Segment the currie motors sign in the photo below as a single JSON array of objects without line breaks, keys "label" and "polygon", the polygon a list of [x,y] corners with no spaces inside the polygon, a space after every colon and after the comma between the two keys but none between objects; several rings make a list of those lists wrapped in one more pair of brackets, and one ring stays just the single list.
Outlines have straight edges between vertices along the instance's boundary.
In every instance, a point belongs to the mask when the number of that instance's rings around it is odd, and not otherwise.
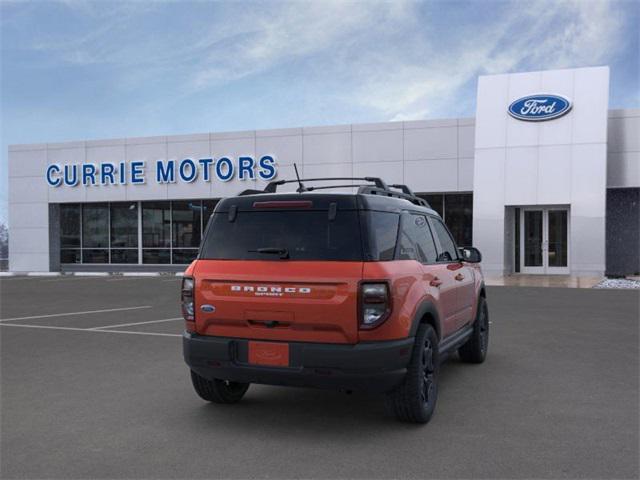
[{"label": "currie motors sign", "polygon": [[508,111],[511,116],[517,119],[525,121],[543,121],[558,118],[568,113],[572,107],[571,101],[567,98],[559,95],[547,94],[536,94],[523,97],[516,100],[509,105]]},{"label": "currie motors sign", "polygon": [[186,158],[179,161],[171,159],[154,161],[148,170],[147,164],[144,160],[114,163],[110,162],[71,164],[49,164],[46,169],[46,181],[52,187],[68,186],[73,187],[78,185],[89,186],[116,185],[139,185],[147,183],[148,178],[159,184],[174,183],[178,182],[191,183],[198,181],[210,182],[214,179],[221,182],[227,182],[234,179],[243,180],[259,179],[269,181],[277,175],[277,166],[275,157],[266,155],[257,160],[249,156],[241,156],[236,159],[232,157],[210,158],[202,158],[197,160]]}]

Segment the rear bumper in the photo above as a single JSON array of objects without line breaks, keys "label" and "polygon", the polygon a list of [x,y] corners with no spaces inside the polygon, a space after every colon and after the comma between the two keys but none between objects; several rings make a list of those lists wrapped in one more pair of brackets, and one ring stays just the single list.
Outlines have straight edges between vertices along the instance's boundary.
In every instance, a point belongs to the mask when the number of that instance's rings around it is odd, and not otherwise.
[{"label": "rear bumper", "polygon": [[248,339],[206,336],[184,332],[183,337],[184,359],[191,369],[205,378],[274,385],[298,386],[376,392],[386,392],[398,386],[404,378],[411,354],[414,338],[390,341],[361,343],[353,345],[289,342],[289,367],[272,367],[252,365],[248,363]]}]

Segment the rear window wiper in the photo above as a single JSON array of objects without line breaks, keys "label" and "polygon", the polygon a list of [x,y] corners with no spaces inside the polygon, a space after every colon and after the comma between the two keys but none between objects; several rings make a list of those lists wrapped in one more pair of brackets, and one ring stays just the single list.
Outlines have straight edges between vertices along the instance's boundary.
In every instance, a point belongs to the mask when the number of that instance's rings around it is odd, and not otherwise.
[{"label": "rear window wiper", "polygon": [[253,253],[270,254],[279,255],[281,259],[286,259],[290,258],[288,250],[286,248],[270,247],[263,248],[259,248],[255,250],[249,250],[247,251]]}]

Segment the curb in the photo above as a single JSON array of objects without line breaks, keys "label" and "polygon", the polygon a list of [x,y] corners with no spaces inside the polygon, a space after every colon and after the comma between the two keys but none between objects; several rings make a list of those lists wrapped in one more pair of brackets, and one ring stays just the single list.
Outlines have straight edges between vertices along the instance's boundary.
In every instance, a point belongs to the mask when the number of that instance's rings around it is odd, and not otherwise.
[{"label": "curb", "polygon": [[182,272],[63,272],[0,272],[0,277],[68,277],[72,276],[83,277],[170,277],[183,277],[184,273]]}]

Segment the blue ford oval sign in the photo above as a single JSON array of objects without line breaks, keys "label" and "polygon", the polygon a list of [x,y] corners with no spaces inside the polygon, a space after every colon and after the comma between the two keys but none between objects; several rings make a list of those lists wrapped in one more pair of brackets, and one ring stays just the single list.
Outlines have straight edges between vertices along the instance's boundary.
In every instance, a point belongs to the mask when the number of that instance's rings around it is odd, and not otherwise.
[{"label": "blue ford oval sign", "polygon": [[523,97],[516,100],[510,104],[508,110],[510,115],[517,119],[527,121],[541,121],[554,119],[563,116],[571,110],[572,104],[568,98],[562,96],[549,94],[537,94]]}]

